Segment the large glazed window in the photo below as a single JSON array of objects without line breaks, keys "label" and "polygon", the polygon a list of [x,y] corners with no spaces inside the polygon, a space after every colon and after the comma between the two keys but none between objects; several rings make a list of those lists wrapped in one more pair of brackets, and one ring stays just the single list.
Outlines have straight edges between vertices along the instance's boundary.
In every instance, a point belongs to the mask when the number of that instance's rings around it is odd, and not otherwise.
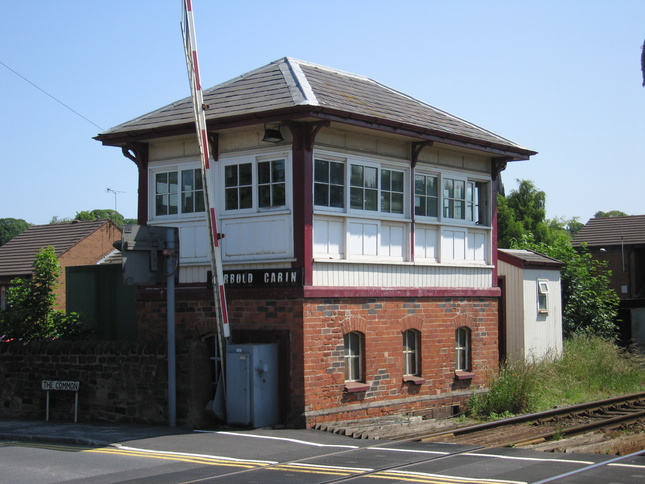
[{"label": "large glazed window", "polygon": [[373,167],[358,165],[351,165],[350,172],[350,208],[354,209],[376,211],[378,210],[378,172],[377,168]]},{"label": "large glazed window", "polygon": [[314,205],[333,208],[344,208],[345,172],[345,167],[344,163],[317,159],[314,165]]},{"label": "large glazed window", "polygon": [[466,219],[466,183],[464,180],[460,180],[449,178],[444,178],[443,183],[443,217],[449,219],[458,219],[462,220]]},{"label": "large glazed window", "polygon": [[288,177],[287,170],[287,161],[284,157],[275,159],[257,159],[253,161],[246,161],[235,163],[229,161],[223,162],[224,200],[224,212],[243,211],[247,214],[256,211],[283,209],[288,205],[287,195],[288,191],[287,182]]},{"label": "large glazed window", "polygon": [[258,196],[260,208],[267,208],[284,207],[286,203],[286,189],[285,160],[273,160],[269,161],[262,161],[258,163]]},{"label": "large glazed window", "polygon": [[205,211],[204,194],[204,188],[202,178],[202,173],[201,169],[196,169],[192,170],[183,170],[181,173],[181,177],[182,181],[181,186],[182,213],[193,213]]},{"label": "large glazed window", "polygon": [[177,170],[159,171],[154,174],[154,192],[155,202],[154,204],[155,216],[161,216],[200,213],[205,211],[204,190],[201,169],[187,169],[185,170]]},{"label": "large glazed window", "polygon": [[488,204],[487,197],[486,183],[462,179],[443,177],[442,204],[443,210],[442,215],[444,219],[452,219],[465,221],[483,225],[489,225],[490,219],[487,213]]},{"label": "large glazed window", "polygon": [[436,217],[438,216],[438,183],[437,176],[429,175],[415,175],[415,215],[419,216]]},{"label": "large glazed window", "polygon": [[404,214],[404,174],[402,171],[398,171],[386,169],[381,169],[381,211],[387,213]]},{"label": "large glazed window", "polygon": [[424,163],[413,167],[397,159],[380,159],[354,155],[341,158],[338,153],[321,153],[316,154],[313,164],[314,256],[318,259],[392,261],[425,264],[459,264],[484,266],[491,263],[491,196],[491,181],[480,166],[480,172],[468,172]]},{"label": "large glazed window", "polygon": [[230,165],[226,166],[224,171],[225,199],[225,210],[235,210],[252,208],[253,199],[252,198],[252,163],[244,163],[237,165]]}]

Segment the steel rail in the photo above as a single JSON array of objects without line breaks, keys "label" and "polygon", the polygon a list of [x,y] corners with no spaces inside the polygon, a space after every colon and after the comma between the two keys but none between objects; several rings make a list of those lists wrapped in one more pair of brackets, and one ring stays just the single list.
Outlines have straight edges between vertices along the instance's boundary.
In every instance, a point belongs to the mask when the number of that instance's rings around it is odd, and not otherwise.
[{"label": "steel rail", "polygon": [[560,429],[531,437],[529,440],[517,440],[501,446],[516,446],[529,445],[539,439],[547,440],[557,435],[575,435],[603,428],[613,428],[621,424],[635,423],[640,420],[645,420],[645,411],[640,411],[603,419],[599,419],[598,421]]},{"label": "steel rail", "polygon": [[641,392],[617,397],[559,408],[537,413],[528,414],[500,420],[435,432],[420,434],[416,436],[406,435],[399,439],[395,438],[389,439],[396,441],[410,441],[431,439],[435,440],[443,436],[456,436],[468,434],[496,428],[512,426],[517,424],[543,420],[554,417],[559,417],[578,414],[587,411],[614,405],[627,404],[645,399],[645,392]]}]

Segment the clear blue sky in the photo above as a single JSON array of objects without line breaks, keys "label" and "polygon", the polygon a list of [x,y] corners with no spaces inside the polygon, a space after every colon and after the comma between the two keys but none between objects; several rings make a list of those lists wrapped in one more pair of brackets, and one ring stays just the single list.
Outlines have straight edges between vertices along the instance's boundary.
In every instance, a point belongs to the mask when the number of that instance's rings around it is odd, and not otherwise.
[{"label": "clear blue sky", "polygon": [[[645,214],[645,90],[641,85],[640,56],[645,33],[645,2],[641,0],[442,1],[436,0],[335,0],[319,1],[193,0],[203,84],[208,88],[285,56],[365,75],[539,152],[531,161],[509,164],[503,176],[507,192],[517,187],[515,179],[529,179],[546,192],[548,217],[577,217],[584,223],[597,211],[620,210],[632,215]],[[0,218],[17,218],[44,225],[54,217],[71,219],[77,211],[115,207],[115,189],[117,208],[127,219],[136,217],[136,172],[134,164],[113,147],[105,147],[91,138],[106,129],[190,95],[180,31],[181,0],[141,0],[79,1],[26,0],[4,3],[0,17],[1,61],[30,82],[0,64],[1,119],[0,140]]]}]

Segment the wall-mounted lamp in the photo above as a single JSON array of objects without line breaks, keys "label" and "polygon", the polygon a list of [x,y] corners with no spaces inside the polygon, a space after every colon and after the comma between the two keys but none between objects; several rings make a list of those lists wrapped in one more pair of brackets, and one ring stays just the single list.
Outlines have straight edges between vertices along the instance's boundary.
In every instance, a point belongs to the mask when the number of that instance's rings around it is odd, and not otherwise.
[{"label": "wall-mounted lamp", "polygon": [[264,142],[278,143],[284,140],[284,139],[281,133],[278,124],[278,128],[276,129],[265,128],[264,136],[262,140]]}]

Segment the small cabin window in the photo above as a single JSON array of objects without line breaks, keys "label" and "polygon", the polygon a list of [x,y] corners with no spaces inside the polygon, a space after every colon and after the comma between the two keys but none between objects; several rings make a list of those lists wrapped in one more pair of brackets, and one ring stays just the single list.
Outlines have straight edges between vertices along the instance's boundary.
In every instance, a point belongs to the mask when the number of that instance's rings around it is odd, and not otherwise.
[{"label": "small cabin window", "polygon": [[548,309],[548,300],[549,288],[548,281],[543,279],[539,279],[537,287],[538,289],[537,299],[538,307],[538,313],[544,314],[549,312]]}]

